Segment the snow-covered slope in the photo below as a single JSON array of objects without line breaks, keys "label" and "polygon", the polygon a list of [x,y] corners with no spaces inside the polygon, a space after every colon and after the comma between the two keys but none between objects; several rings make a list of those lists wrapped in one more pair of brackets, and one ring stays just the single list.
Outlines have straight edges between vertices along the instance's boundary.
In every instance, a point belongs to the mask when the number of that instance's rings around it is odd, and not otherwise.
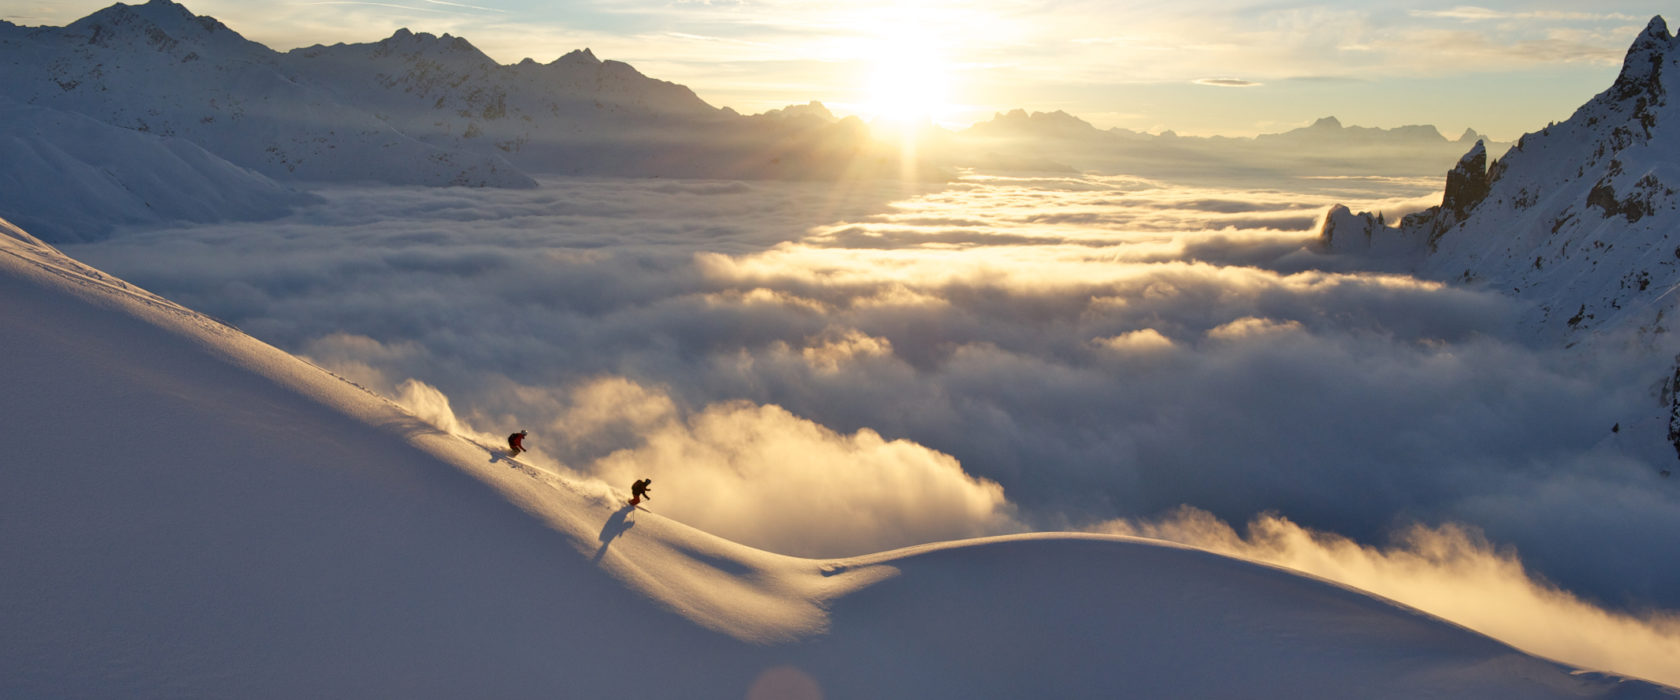
[{"label": "snow-covered slope", "polygon": [[[396,128],[428,143],[501,157],[528,172],[547,174],[590,174],[753,179],[768,178],[901,177],[906,171],[896,152],[874,142],[863,123],[744,117],[706,104],[687,87],[648,77],[623,62],[599,59],[588,49],[575,50],[545,65],[528,59],[513,65],[498,65],[463,38],[401,31],[377,43],[310,47],[287,52],[280,61],[298,80],[323,87],[345,103],[380,116]],[[910,177],[940,177],[938,170],[911,168]]]},{"label": "snow-covered slope", "polygon": [[[236,163],[281,179],[527,187],[533,184],[524,172],[726,177],[824,177],[857,173],[898,175],[898,165],[875,167],[871,158],[887,152],[854,139],[853,127],[796,125],[779,120],[755,120],[707,105],[687,87],[645,76],[626,63],[600,60],[584,48],[547,63],[498,64],[460,37],[402,30],[376,43],[307,47],[282,54],[246,39],[219,22],[167,0],[151,0],[143,5],[116,4],[62,28],[10,28],[0,34],[0,92],[22,101],[79,112],[121,127],[187,138]],[[811,139],[812,130],[832,139]]]},{"label": "snow-covered slope", "polygon": [[1670,35],[1663,19],[1657,16],[1632,44],[1615,84],[1578,109],[1569,120],[1528,136],[1488,171],[1485,198],[1466,197],[1462,222],[1437,234],[1424,270],[1438,277],[1481,278],[1511,289],[1536,304],[1537,324],[1558,335],[1573,338],[1600,331],[1633,330],[1648,333],[1661,323],[1667,307],[1657,300],[1680,283],[1680,231],[1676,217],[1680,183],[1680,103],[1670,103],[1669,95],[1680,89],[1680,42]]},{"label": "snow-covered slope", "polygon": [[393,404],[217,322],[73,261],[9,224],[0,222],[0,443],[0,697],[920,697],[1424,697],[1505,698],[1667,697],[1661,687],[1570,670],[1386,601],[1287,572],[1146,540],[1074,535],[1033,535],[939,544],[837,561],[802,560],[747,548],[622,503],[623,493],[502,457],[499,451],[427,425]]},{"label": "snow-covered slope", "polygon": [[1652,360],[1650,416],[1634,423],[1659,425],[1680,455],[1680,366],[1673,361],[1680,343],[1670,332],[1680,296],[1680,192],[1680,103],[1670,98],[1680,90],[1680,43],[1659,15],[1634,39],[1615,83],[1580,107],[1568,120],[1524,136],[1503,158],[1489,162],[1481,144],[1471,149],[1447,177],[1441,206],[1405,218],[1393,227],[1377,215],[1332,208],[1321,227],[1320,245],[1333,254],[1368,256],[1379,263],[1401,261],[1417,274],[1443,281],[1479,285],[1513,295],[1527,304],[1517,326],[1531,331],[1538,341],[1589,350],[1612,348],[1644,353]]},{"label": "snow-covered slope", "polygon": [[1397,227],[1374,227],[1370,214],[1362,218],[1339,212],[1330,218],[1324,241],[1332,252],[1357,252],[1364,237],[1411,240],[1401,247],[1420,253],[1419,272],[1438,279],[1485,283],[1534,303],[1529,325],[1549,337],[1576,343],[1589,334],[1616,331],[1655,332],[1667,309],[1657,301],[1680,282],[1680,235],[1674,212],[1680,205],[1680,104],[1668,99],[1680,86],[1680,40],[1670,35],[1663,18],[1655,17],[1632,44],[1615,84],[1580,107],[1568,120],[1523,137],[1504,157],[1490,163],[1481,144],[1472,148],[1448,176],[1442,206],[1404,219]]},{"label": "snow-covered slope", "polygon": [[0,215],[56,241],[84,242],[107,235],[115,224],[147,224],[171,221],[212,221],[234,218],[247,220],[281,216],[293,205],[315,200],[314,196],[286,187],[263,175],[232,164],[184,139],[165,137],[107,125],[77,113],[21,104],[0,96],[0,202]]},{"label": "snow-covered slope", "polygon": [[247,40],[211,17],[196,17],[184,7],[165,0],[154,0],[143,5],[116,4],[64,27],[0,34],[0,92],[19,101],[80,113],[115,126],[187,139],[227,160],[275,178],[318,181],[375,181],[428,185],[535,186],[530,179],[499,158],[424,144],[372,115],[341,102],[320,87],[296,80],[279,64],[279,53]]},{"label": "snow-covered slope", "polygon": [[[0,95],[22,103],[83,116],[114,127],[189,142],[231,163],[283,182],[372,182],[442,186],[535,187],[529,173],[728,178],[946,177],[944,169],[902,160],[896,148],[874,142],[861,123],[752,118],[712,107],[684,86],[646,77],[624,62],[599,60],[585,48],[548,63],[497,64],[463,38],[402,30],[376,43],[309,47],[282,54],[248,40],[210,16],[199,16],[169,0],[151,0],[143,5],[116,4],[63,27],[0,26]],[[66,241],[55,228],[73,223],[0,190],[0,207],[33,223],[48,240]],[[81,217],[104,226],[148,220],[151,211],[91,209]],[[24,161],[0,162],[0,177],[26,178]],[[42,180],[86,180],[80,173],[43,172]],[[207,202],[247,196],[233,191],[201,197]],[[237,208],[223,212],[223,218],[252,218]],[[41,148],[63,147],[42,134]]]}]

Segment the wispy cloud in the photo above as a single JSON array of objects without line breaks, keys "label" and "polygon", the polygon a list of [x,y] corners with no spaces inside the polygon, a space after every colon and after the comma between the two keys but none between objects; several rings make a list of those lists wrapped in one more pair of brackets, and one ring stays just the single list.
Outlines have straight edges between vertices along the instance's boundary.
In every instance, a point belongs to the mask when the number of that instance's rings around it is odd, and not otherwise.
[{"label": "wispy cloud", "polygon": [[[308,3],[308,5],[318,7],[358,7],[381,8],[400,10],[408,12],[444,12],[448,10],[420,5],[374,2],[362,0],[329,0]],[[452,5],[452,3],[433,2],[432,4],[441,5]],[[426,0],[427,3],[433,0]]]},{"label": "wispy cloud", "polygon": [[1535,20],[1570,22],[1586,21],[1601,22],[1640,22],[1650,18],[1622,13],[1543,10],[1531,11],[1512,11],[1473,6],[1460,6],[1443,10],[1427,10],[1419,9],[1407,10],[1408,14],[1415,17],[1452,19],[1472,21]]},{"label": "wispy cloud", "polygon": [[1247,80],[1232,78],[1201,78],[1191,81],[1197,84],[1218,87],[1257,87],[1263,85],[1263,83]]},{"label": "wispy cloud", "polygon": [[438,5],[452,8],[456,8],[493,13],[504,14],[508,11],[502,9],[477,5],[453,2],[448,2],[444,0],[423,0],[429,4]]}]

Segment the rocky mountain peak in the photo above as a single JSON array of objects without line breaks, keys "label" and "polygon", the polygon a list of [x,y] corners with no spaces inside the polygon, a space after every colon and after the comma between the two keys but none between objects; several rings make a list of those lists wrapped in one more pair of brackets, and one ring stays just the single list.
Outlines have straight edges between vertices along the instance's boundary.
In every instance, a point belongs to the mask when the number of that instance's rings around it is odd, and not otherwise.
[{"label": "rocky mountain peak", "polygon": [[784,108],[764,112],[762,116],[773,117],[781,117],[791,119],[812,119],[826,124],[836,122],[840,119],[821,102],[814,100],[804,105],[791,105]]},{"label": "rocky mountain peak", "polygon": [[161,31],[169,34],[176,39],[187,39],[197,35],[233,31],[212,17],[195,15],[184,6],[167,0],[152,0],[142,5],[132,5],[118,3],[89,15],[69,26],[73,28],[90,29],[96,27],[111,29],[131,27]]},{"label": "rocky mountain peak", "polygon": [[424,54],[439,60],[462,61],[472,64],[495,64],[494,60],[471,44],[466,38],[453,36],[447,33],[439,36],[424,32],[415,33],[406,28],[400,28],[390,37],[377,43],[379,51],[403,54]]},{"label": "rocky mountain peak", "polygon": [[553,61],[550,65],[573,66],[597,66],[602,62],[592,52],[589,48],[583,48],[569,52]]},{"label": "rocky mountain peak", "polygon": [[974,124],[969,130],[976,134],[1026,134],[1044,138],[1080,139],[1093,137],[1102,134],[1092,124],[1064,111],[1044,112],[1028,112],[1023,109],[1015,109],[1005,113],[995,113],[991,121]]},{"label": "rocky mountain peak", "polygon": [[212,17],[195,15],[185,7],[169,0],[152,0],[144,5],[116,4],[98,11],[49,34],[101,49],[112,49],[125,46],[146,47],[165,54],[196,59],[207,53],[224,52],[250,57],[265,57],[273,53],[267,48],[248,40]]},{"label": "rocky mountain peak", "polygon": [[1671,36],[1663,18],[1659,15],[1652,18],[1645,29],[1635,40],[1630,47],[1621,70],[1611,90],[1617,100],[1628,100],[1644,95],[1656,97],[1663,94],[1661,67],[1669,60],[1669,54],[1675,43],[1675,37]]},{"label": "rocky mountain peak", "polygon": [[1659,15],[1633,40],[1615,83],[1582,105],[1569,119],[1528,135],[1495,163],[1480,142],[1448,173],[1441,206],[1406,216],[1398,227],[1386,226],[1379,216],[1332,208],[1321,227],[1320,246],[1331,253],[1365,257],[1375,269],[1402,267],[1421,277],[1470,285],[1521,299],[1516,326],[1536,340],[1586,352],[1619,347],[1641,353],[1660,395],[1653,395],[1647,424],[1664,426],[1666,432],[1655,432],[1680,451],[1680,339],[1669,330],[1677,306],[1671,292],[1680,288],[1680,176],[1673,157],[1680,148],[1680,105],[1667,102],[1666,95],[1680,69],[1677,41]]},{"label": "rocky mountain peak", "polygon": [[[1676,42],[1660,15],[1632,42],[1615,84],[1586,102],[1570,119],[1524,136],[1516,147],[1494,163],[1480,141],[1447,174],[1441,206],[1405,217],[1397,229],[1365,224],[1372,240],[1405,241],[1424,250],[1416,272],[1441,280],[1474,281],[1525,299],[1531,311],[1524,324],[1538,333],[1577,342],[1577,338],[1614,331],[1654,342],[1665,306],[1655,297],[1680,284],[1680,235],[1672,224],[1680,206],[1680,176],[1671,163],[1680,135],[1670,124],[1677,122],[1676,106],[1667,102],[1664,71],[1680,75]],[[1353,224],[1338,219],[1338,236],[1320,236],[1327,248],[1359,254],[1379,246],[1358,246],[1341,234]]]},{"label": "rocky mountain peak", "polygon": [[1447,175],[1441,208],[1452,215],[1460,221],[1467,216],[1470,210],[1486,198],[1490,189],[1487,152],[1484,143],[1478,140]]}]

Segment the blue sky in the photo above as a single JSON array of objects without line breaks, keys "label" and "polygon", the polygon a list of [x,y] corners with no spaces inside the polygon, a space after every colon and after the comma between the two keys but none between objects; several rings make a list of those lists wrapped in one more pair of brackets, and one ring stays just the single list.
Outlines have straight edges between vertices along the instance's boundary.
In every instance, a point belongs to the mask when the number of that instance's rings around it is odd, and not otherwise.
[{"label": "blue sky", "polygon": [[[373,42],[400,28],[465,37],[499,62],[547,61],[579,47],[633,65],[647,75],[687,85],[710,103],[748,113],[816,100],[845,115],[926,114],[945,125],[962,126],[1008,109],[1064,110],[1104,128],[1238,136],[1287,130],[1329,115],[1362,126],[1435,125],[1451,137],[1468,127],[1505,140],[1563,119],[1612,80],[1627,46],[1664,3],[1640,2],[1486,2],[1481,4],[1357,2],[1222,2],[1191,0],[1115,3],[1104,0],[1015,0],[833,3],[802,0],[598,0],[555,2],[528,0],[437,0],[325,1],[187,0],[189,10],[216,17],[252,40],[283,50],[316,43]],[[0,0],[0,18],[24,25],[62,25],[109,4],[103,0]]]}]

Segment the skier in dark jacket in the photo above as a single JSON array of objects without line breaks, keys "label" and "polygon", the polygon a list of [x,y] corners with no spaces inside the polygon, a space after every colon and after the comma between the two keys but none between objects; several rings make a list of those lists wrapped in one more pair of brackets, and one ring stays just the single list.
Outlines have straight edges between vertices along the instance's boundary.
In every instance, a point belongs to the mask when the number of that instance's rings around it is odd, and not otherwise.
[{"label": "skier in dark jacket", "polygon": [[523,446],[523,439],[527,436],[527,431],[523,430],[512,434],[508,437],[509,453],[509,457],[514,457],[526,450]]},{"label": "skier in dark jacket", "polygon": [[651,500],[651,495],[647,494],[651,484],[651,479],[641,479],[633,482],[631,489],[632,499],[628,502],[632,505],[637,505],[644,498]]}]

